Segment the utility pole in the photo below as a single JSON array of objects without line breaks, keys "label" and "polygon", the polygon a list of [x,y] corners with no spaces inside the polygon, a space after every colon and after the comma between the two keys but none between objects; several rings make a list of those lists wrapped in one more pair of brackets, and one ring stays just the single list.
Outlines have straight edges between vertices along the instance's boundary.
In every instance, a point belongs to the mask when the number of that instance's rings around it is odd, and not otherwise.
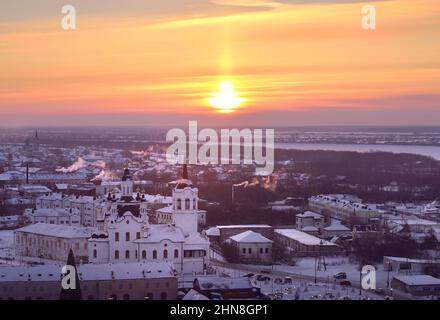
[{"label": "utility pole", "polygon": [[314,283],[317,284],[317,256],[315,256],[315,266],[314,270],[315,268],[314,273]]}]

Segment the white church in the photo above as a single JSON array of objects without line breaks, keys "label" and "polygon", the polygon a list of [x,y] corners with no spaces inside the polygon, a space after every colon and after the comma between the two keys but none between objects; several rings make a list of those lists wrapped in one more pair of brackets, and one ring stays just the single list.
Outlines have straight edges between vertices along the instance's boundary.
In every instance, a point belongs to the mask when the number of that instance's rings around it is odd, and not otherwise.
[{"label": "white church", "polygon": [[209,240],[198,232],[198,223],[201,210],[198,210],[198,190],[188,178],[187,167],[184,165],[182,179],[178,180],[173,190],[173,204],[166,209],[170,214],[170,221],[166,224],[149,224],[146,199],[138,194],[133,198],[133,182],[129,169],[125,169],[121,184],[121,197],[117,198],[109,194],[104,209],[97,214],[97,231],[93,233],[88,242],[89,263],[106,263],[164,261],[172,261],[177,273],[191,274],[204,272],[209,262]]}]

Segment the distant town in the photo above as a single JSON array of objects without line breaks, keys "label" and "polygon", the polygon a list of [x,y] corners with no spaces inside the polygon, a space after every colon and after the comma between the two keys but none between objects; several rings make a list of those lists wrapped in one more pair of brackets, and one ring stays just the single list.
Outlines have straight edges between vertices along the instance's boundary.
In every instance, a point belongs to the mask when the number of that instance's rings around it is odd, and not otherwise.
[{"label": "distant town", "polygon": [[[307,128],[283,128],[276,131],[275,170],[270,176],[255,175],[254,165],[170,165],[166,160],[165,128],[13,128],[0,130],[0,300],[47,300],[69,298],[89,300],[214,300],[246,299],[257,300],[438,300],[440,296],[440,131],[436,128]],[[65,265],[74,265],[78,282],[75,290],[67,290],[61,286]],[[347,145],[367,146],[368,150],[347,149]],[[414,152],[406,152],[402,147],[413,147]],[[382,145],[396,148],[383,150]]]}]

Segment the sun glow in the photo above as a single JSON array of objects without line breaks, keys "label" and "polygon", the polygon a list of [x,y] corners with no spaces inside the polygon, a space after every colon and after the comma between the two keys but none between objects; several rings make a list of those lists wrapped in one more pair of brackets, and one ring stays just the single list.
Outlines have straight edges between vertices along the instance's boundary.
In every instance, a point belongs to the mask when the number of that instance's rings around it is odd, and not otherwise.
[{"label": "sun glow", "polygon": [[238,97],[238,94],[234,90],[234,86],[232,82],[228,81],[223,81],[225,82],[220,83],[218,92],[214,93],[213,97],[208,99],[210,104],[217,109],[221,113],[230,113],[240,106],[245,99]]}]

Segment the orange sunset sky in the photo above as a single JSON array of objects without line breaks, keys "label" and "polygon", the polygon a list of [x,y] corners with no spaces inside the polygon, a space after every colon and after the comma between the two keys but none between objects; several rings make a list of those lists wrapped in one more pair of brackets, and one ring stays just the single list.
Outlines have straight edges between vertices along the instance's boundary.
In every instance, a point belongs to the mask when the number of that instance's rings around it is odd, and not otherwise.
[{"label": "orange sunset sky", "polygon": [[[392,0],[388,1],[322,0],[161,0],[97,1],[16,0],[0,1],[0,125],[180,125],[192,120],[202,121],[204,125],[250,125],[270,127],[292,125],[440,125],[440,0]],[[238,103],[231,112],[221,112],[213,103],[223,83],[227,83]],[[61,28],[61,7],[66,4],[75,5],[77,13],[77,30],[66,31]],[[377,9],[377,29],[368,31],[361,28],[361,7],[372,3]]]}]

